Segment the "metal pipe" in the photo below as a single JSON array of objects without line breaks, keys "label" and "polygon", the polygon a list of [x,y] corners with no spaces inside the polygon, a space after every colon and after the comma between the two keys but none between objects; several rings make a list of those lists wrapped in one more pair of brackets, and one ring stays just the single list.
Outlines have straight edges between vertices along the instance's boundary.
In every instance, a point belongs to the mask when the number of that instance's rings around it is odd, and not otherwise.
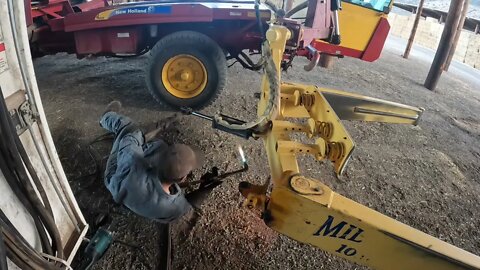
[{"label": "metal pipe", "polygon": [[411,48],[413,44],[416,33],[421,15],[423,10],[424,0],[420,0],[420,2],[418,6],[416,15],[411,32],[407,44],[405,51],[403,55],[403,58],[407,59],[409,56]]},{"label": "metal pipe", "polygon": [[336,45],[339,45],[341,42],[340,28],[339,17],[339,10],[341,10],[341,1],[339,0],[331,0],[330,10],[332,11],[333,26],[334,27],[333,32],[330,38],[329,43]]},{"label": "metal pipe", "polygon": [[333,14],[334,26],[334,32],[336,36],[339,36],[340,34],[340,26],[339,21],[338,10],[334,10],[332,16]]},{"label": "metal pipe", "polygon": [[24,162],[26,168],[30,174],[30,178],[33,180],[34,184],[38,191],[45,207],[48,212],[53,216],[53,211],[52,209],[44,188],[40,180],[36,174],[32,164],[27,153],[24,148],[20,147],[22,143],[19,138],[18,136],[13,136],[16,145],[18,150],[21,157]]},{"label": "metal pipe", "polygon": [[196,112],[191,112],[192,115],[199,117],[206,120],[213,121],[213,118],[204,114]]},{"label": "metal pipe", "polygon": [[[57,252],[59,257],[63,258],[63,247],[61,237],[58,229],[56,226],[53,216],[50,215],[38,197],[36,192],[25,170],[24,162],[22,160],[12,134],[16,136],[16,131],[13,127],[6,105],[3,94],[0,90],[0,124],[1,128],[4,132],[2,139],[4,140],[8,148],[9,146],[9,153],[11,156],[14,167],[19,177],[18,178],[25,189],[27,195],[33,207],[38,213],[40,218],[44,224],[51,237],[53,242],[57,248]],[[23,145],[18,146],[23,148]]]},{"label": "metal pipe", "polygon": [[7,257],[5,243],[3,238],[3,234],[4,233],[0,232],[0,270],[8,270],[7,260],[6,255]]},{"label": "metal pipe", "polygon": [[157,270],[171,270],[172,268],[172,245],[171,230],[170,225],[169,223],[165,224],[158,223],[157,227],[160,234],[159,251],[160,249],[161,256],[155,268]]}]

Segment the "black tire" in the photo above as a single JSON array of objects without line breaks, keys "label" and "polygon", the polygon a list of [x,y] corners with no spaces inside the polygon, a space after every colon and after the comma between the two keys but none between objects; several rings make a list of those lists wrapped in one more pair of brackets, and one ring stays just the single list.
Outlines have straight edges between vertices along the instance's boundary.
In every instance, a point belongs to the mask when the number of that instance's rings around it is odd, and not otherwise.
[{"label": "black tire", "polygon": [[[226,59],[222,50],[216,42],[207,36],[198,32],[190,31],[180,31],[168,35],[159,40],[153,48],[151,49],[147,67],[146,79],[148,88],[153,97],[160,103],[168,105],[174,108],[187,107],[198,109],[206,106],[215,100],[218,95],[225,87],[227,71]],[[189,98],[180,98],[170,93],[166,88],[160,75],[163,67],[170,58],[180,54],[185,54],[193,56],[199,60],[204,66],[207,74],[207,82],[203,91],[195,97]]]}]

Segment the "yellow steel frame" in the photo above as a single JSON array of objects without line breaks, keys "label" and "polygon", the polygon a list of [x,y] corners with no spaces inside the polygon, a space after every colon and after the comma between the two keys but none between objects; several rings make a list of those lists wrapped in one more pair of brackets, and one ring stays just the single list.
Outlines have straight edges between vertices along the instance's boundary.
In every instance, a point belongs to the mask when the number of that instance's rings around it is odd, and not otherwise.
[{"label": "yellow steel frame", "polygon": [[[280,88],[280,101],[276,111],[271,118],[271,127],[266,133],[258,134],[264,141],[271,171],[272,190],[268,195],[266,185],[256,189],[245,190],[241,191],[247,199],[245,204],[251,208],[256,207],[262,209],[266,224],[275,230],[296,240],[313,245],[331,253],[357,263],[379,269],[398,270],[423,269],[480,269],[480,258],[474,255],[408,226],[338,194],[319,181],[302,175],[298,167],[297,156],[301,154],[311,154],[318,160],[331,160],[338,175],[342,172],[354,147],[354,143],[340,120],[358,120],[397,123],[416,124],[423,109],[340,91],[299,84],[283,83]],[[271,26],[267,34],[277,71],[280,77],[280,62],[289,31],[280,26]],[[258,108],[258,114],[262,115],[266,107],[269,95],[268,79],[264,76],[262,93]],[[316,140],[309,144],[293,141],[290,134],[299,133]],[[304,119],[303,123],[297,119]]]}]

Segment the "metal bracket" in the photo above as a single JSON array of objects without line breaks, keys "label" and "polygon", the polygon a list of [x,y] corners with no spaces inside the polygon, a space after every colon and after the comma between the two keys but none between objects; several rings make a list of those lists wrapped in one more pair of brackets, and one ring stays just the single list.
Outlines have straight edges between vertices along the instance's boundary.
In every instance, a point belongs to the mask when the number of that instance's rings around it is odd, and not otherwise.
[{"label": "metal bracket", "polygon": [[21,135],[24,131],[28,129],[28,126],[30,126],[35,122],[38,117],[38,113],[34,112],[29,101],[24,101],[19,107],[18,109],[14,109],[9,111],[12,122],[15,128],[18,135]]},{"label": "metal bracket", "polygon": [[269,187],[271,179],[270,180],[270,176],[262,185],[258,185],[254,184],[244,181],[240,183],[238,187],[240,192],[245,198],[244,202],[243,202],[242,206],[247,208],[251,210],[256,208],[263,211],[265,210],[268,199],[266,194]]},{"label": "metal bracket", "polygon": [[32,125],[36,120],[39,116],[38,113],[33,111],[32,108],[31,104],[28,100],[23,103],[22,104],[18,109],[24,121],[27,125]]},{"label": "metal bracket", "polygon": [[19,111],[16,109],[14,109],[9,111],[11,120],[12,120],[13,126],[15,127],[17,134],[18,135],[22,134],[24,131],[28,129],[26,124],[23,119],[20,115]]}]

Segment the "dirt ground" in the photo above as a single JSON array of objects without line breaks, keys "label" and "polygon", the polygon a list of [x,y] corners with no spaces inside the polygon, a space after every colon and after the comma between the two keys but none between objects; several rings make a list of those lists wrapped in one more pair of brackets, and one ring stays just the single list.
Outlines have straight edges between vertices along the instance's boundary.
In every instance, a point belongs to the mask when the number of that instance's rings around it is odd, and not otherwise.
[{"label": "dirt ground", "polygon": [[[343,179],[337,179],[329,166],[320,165],[308,157],[302,165],[307,175],[320,179],[339,193],[416,228],[476,254],[480,254],[480,120],[480,86],[458,78],[451,74],[443,74],[435,93],[422,87],[430,63],[404,59],[387,49],[376,63],[368,63],[353,59],[341,59],[329,70],[318,68],[308,74],[302,70],[305,60],[297,59],[293,69],[283,76],[284,81],[300,82],[345,90],[426,108],[423,119],[417,127],[403,125],[351,122],[345,123],[357,146]],[[125,114],[136,120],[143,129],[151,129],[159,119],[173,114],[157,104],[147,92],[143,72],[146,58],[77,60],[74,55],[56,55],[35,60],[36,73],[48,119],[61,159],[81,208],[89,223],[93,225],[98,214],[107,212],[113,220],[110,228],[118,239],[131,245],[116,243],[93,269],[154,269],[158,260],[160,235],[156,224],[133,214],[127,210],[114,204],[103,183],[92,156],[99,160],[108,153],[109,141],[95,143],[89,153],[88,143],[105,132],[98,126],[98,119],[107,103],[115,99],[123,101]],[[201,211],[173,226],[174,236],[174,269],[366,269],[307,245],[296,242],[271,230],[253,213],[240,207],[242,200],[237,191],[237,182],[244,180],[261,183],[266,179],[269,171],[261,141],[247,141],[212,129],[208,122],[189,116],[182,116],[180,124],[164,137],[169,142],[182,142],[200,147],[205,153],[206,162],[199,175],[212,166],[217,166],[222,170],[231,170],[240,167],[235,151],[237,145],[243,145],[249,158],[251,170],[238,179],[230,179],[215,190]],[[202,111],[211,114],[219,111],[244,119],[254,119],[256,104],[254,93],[259,91],[260,74],[242,69],[237,65],[229,69],[227,88],[214,104]]]}]

